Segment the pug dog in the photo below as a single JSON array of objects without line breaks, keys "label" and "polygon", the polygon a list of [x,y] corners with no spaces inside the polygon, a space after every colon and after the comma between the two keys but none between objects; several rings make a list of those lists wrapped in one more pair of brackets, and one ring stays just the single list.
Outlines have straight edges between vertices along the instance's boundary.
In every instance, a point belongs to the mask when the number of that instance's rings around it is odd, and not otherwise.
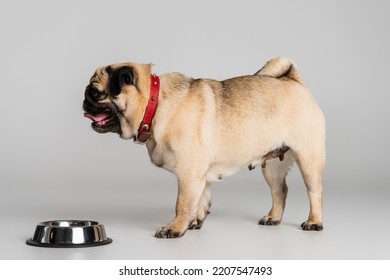
[{"label": "pug dog", "polygon": [[210,213],[211,199],[211,185],[244,168],[254,169],[258,164],[272,193],[272,207],[267,215],[260,219],[259,224],[269,226],[278,225],[282,220],[288,189],[286,182],[286,175],[295,160],[305,182],[310,203],[309,218],[301,224],[302,230],[319,231],[323,230],[322,215],[322,176],[325,164],[325,120],[321,109],[305,84],[294,62],[286,57],[278,57],[269,61],[255,74],[218,81],[211,79],[195,79],[179,73],[169,73],[158,76],[151,74],[152,64],[122,63],[98,68],[92,77],[85,91],[85,98],[83,104],[84,116],[91,120],[93,130],[100,133],[116,132],[123,139],[132,139],[136,142],[146,144],[151,161],[156,165],[174,173],[178,181],[178,193],[175,218],[166,225],[158,229],[154,236],[158,238],[175,238],[183,236],[188,229],[200,229],[206,217]]}]

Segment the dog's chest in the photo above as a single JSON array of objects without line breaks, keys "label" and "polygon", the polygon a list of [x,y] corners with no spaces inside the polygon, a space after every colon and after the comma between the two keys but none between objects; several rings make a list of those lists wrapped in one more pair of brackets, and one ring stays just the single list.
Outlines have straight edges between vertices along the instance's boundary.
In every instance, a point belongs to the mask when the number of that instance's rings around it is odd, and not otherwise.
[{"label": "dog's chest", "polygon": [[173,152],[165,145],[156,145],[155,142],[150,141],[147,145],[150,158],[153,164],[154,164],[158,167],[160,167],[172,172],[174,172],[176,168],[177,164],[177,161],[175,156]]}]

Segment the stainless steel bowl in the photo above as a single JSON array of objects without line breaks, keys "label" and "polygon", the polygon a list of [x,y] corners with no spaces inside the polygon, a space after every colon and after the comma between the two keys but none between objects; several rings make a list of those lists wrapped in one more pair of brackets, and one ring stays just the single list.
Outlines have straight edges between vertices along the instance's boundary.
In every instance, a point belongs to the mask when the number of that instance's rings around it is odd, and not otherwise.
[{"label": "stainless steel bowl", "polygon": [[33,238],[26,241],[28,245],[44,247],[70,248],[96,246],[108,244],[113,240],[107,237],[104,226],[95,221],[79,220],[56,220],[54,221],[47,221],[39,223],[36,228]]}]

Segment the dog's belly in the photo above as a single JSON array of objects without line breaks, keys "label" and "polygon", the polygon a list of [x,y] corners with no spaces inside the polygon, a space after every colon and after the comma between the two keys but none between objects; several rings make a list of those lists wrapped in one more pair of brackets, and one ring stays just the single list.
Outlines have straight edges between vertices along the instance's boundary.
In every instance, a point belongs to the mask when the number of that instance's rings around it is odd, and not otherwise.
[{"label": "dog's belly", "polygon": [[[279,145],[276,145],[266,150],[258,149],[253,148],[248,150],[261,150],[260,154],[253,154],[250,152],[247,153],[243,152],[238,157],[236,153],[231,154],[225,153],[225,155],[230,155],[230,157],[225,157],[219,162],[215,162],[211,164],[206,174],[206,181],[211,182],[216,182],[220,181],[225,177],[232,175],[245,168],[254,169],[257,165],[261,165],[262,169],[266,167],[266,161],[271,160],[277,158],[281,161],[283,161],[285,152],[286,152],[290,149],[283,144]],[[229,158],[233,159],[235,160],[229,160]],[[237,147],[236,151],[239,149]]]},{"label": "dog's belly", "polygon": [[225,177],[230,176],[245,168],[248,168],[249,165],[255,166],[261,163],[261,156],[257,159],[240,161],[233,165],[219,164],[213,164],[209,169],[206,174],[206,181],[209,182],[216,182],[220,181]]},{"label": "dog's belly", "polygon": [[206,181],[209,182],[217,182],[222,180],[223,178],[224,177],[232,175],[240,170],[242,168],[232,167],[224,167],[220,166],[222,167],[216,167],[210,168],[206,175]]}]

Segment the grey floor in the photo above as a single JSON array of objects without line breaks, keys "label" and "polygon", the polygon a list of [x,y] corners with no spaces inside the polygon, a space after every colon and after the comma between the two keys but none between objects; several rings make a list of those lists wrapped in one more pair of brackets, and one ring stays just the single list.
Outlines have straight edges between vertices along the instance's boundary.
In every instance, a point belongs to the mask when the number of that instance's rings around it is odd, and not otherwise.
[{"label": "grey floor", "polygon": [[[306,219],[309,205],[303,184],[295,166],[289,177],[289,195],[284,219],[281,225],[274,227],[259,226],[256,221],[268,211],[271,201],[269,192],[258,170],[241,172],[214,186],[212,211],[201,230],[189,231],[182,238],[174,240],[161,240],[153,237],[155,230],[173,217],[176,191],[175,180],[173,176],[161,170],[149,166],[152,175],[159,174],[158,180],[137,178],[145,182],[126,187],[118,183],[111,186],[96,185],[95,194],[88,189],[70,187],[79,194],[63,196],[61,191],[69,193],[64,183],[56,182],[57,190],[44,194],[31,191],[29,201],[24,200],[14,201],[1,211],[3,228],[0,239],[4,241],[0,254],[0,259],[390,259],[390,221],[389,188],[383,184],[371,191],[365,186],[371,182],[363,180],[359,182],[344,182],[325,178],[324,204],[324,218],[325,230],[321,232],[303,232],[298,225]],[[46,219],[95,219],[105,224],[108,235],[115,240],[112,244],[100,247],[76,249],[54,249],[25,246],[25,240],[32,236],[36,223]],[[52,199],[55,192],[59,195],[57,199]]]}]

